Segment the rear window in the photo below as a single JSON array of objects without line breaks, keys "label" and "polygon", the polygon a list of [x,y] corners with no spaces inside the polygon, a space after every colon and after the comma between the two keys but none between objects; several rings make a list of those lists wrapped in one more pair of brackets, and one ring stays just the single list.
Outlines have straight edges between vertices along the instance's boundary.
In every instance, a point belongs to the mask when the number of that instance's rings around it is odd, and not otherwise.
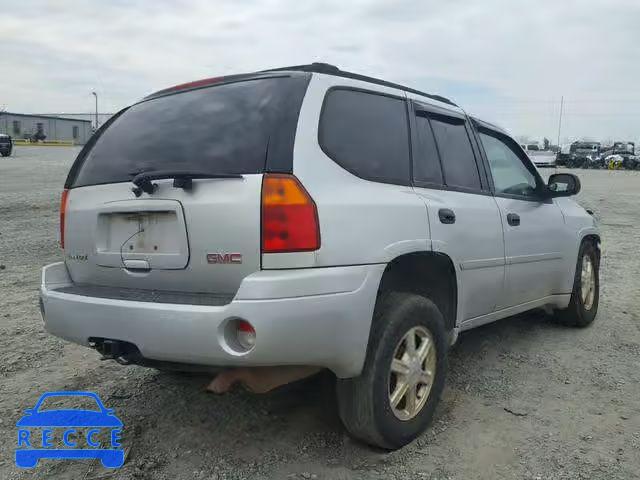
[{"label": "rear window", "polygon": [[67,180],[67,186],[82,186],[130,181],[139,172],[158,170],[194,170],[200,172],[222,174],[246,174],[261,173],[266,170],[269,156],[278,159],[272,171],[291,171],[295,131],[299,110],[308,82],[301,77],[278,77],[246,80],[172,94],[140,102],[121,113],[80,155]]},{"label": "rear window", "polygon": [[409,138],[407,112],[404,100],[371,92],[346,89],[332,89],[326,96],[320,121],[319,142],[324,152],[338,164],[355,175],[365,179],[388,183],[409,184]]}]

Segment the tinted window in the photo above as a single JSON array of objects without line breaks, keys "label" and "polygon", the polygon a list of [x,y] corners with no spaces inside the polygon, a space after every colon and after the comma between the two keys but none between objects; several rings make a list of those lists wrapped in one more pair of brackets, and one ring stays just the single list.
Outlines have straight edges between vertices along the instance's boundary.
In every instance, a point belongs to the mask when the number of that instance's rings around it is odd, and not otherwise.
[{"label": "tinted window", "polygon": [[208,173],[242,174],[263,173],[268,152],[272,155],[279,147],[273,136],[291,135],[291,155],[296,123],[280,121],[283,108],[291,105],[285,77],[235,82],[173,94],[141,102],[131,107],[114,120],[100,135],[83,160],[79,158],[80,166],[72,186],[78,186],[130,181],[136,173],[152,170],[178,170],[185,169]]},{"label": "tinted window", "polygon": [[320,144],[326,154],[345,169],[362,178],[386,182],[407,184],[409,179],[409,139],[407,121],[406,105],[403,100],[376,94],[350,90],[336,89],[327,94],[320,123]]},{"label": "tinted window", "polygon": [[441,159],[445,182],[447,186],[467,188],[477,190],[481,188],[480,179],[471,144],[463,121],[455,119],[445,119],[441,117],[431,118],[431,123]]},{"label": "tinted window", "polygon": [[418,142],[418,149],[414,154],[414,167],[413,172],[414,180],[441,185],[443,182],[441,168],[437,150],[430,124],[428,119],[422,116],[416,116],[416,123]]},{"label": "tinted window", "polygon": [[487,156],[493,178],[496,193],[533,197],[537,196],[536,189],[536,177],[525,165],[523,161],[511,147],[499,138],[485,133],[480,133],[480,138]]}]

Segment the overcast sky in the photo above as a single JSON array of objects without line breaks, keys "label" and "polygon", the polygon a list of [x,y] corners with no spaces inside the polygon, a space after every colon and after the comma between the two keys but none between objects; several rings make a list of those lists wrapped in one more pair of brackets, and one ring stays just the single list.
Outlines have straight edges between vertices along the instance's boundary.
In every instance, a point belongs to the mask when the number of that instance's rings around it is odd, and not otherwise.
[{"label": "overcast sky", "polygon": [[557,135],[560,97],[566,97],[562,137],[640,138],[640,0],[333,0],[320,2],[308,0],[2,0],[0,18],[0,109],[18,112],[85,112],[93,110],[92,89],[99,93],[101,111],[116,111],[156,89],[199,78],[315,61],[329,62],[345,69],[400,82],[419,89],[448,96],[467,110],[503,126],[515,135],[547,136],[555,141]]}]

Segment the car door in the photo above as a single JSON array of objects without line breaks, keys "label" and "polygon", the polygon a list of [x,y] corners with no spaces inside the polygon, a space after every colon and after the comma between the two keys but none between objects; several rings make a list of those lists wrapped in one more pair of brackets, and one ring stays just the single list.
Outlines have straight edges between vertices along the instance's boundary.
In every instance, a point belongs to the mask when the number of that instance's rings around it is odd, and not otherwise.
[{"label": "car door", "polygon": [[496,130],[478,125],[478,136],[493,183],[495,200],[499,208],[504,230],[506,269],[506,277],[504,294],[497,308],[505,308],[538,300],[556,293],[567,293],[560,291],[563,269],[563,242],[564,220],[561,210],[545,193],[545,186],[538,172],[519,145],[507,135]]},{"label": "car door", "polygon": [[470,132],[465,115],[431,106],[415,103],[411,115],[413,138],[413,173],[414,189],[423,199],[426,204],[433,250],[447,254],[452,259],[458,276],[459,320],[463,321],[490,313],[494,310],[502,293],[504,277],[504,247],[501,220],[497,205],[490,193],[485,170],[478,158],[479,153],[471,140]]}]

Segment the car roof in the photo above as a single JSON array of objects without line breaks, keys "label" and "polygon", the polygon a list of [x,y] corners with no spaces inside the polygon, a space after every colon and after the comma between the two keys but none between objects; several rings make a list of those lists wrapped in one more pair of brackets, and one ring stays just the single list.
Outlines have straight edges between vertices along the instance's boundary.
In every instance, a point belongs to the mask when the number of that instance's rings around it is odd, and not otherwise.
[{"label": "car roof", "polygon": [[315,63],[282,67],[266,70],[259,72],[298,71],[330,75],[357,80],[377,85],[393,88],[429,98],[453,106],[457,107],[457,105],[449,99],[445,97],[420,91],[407,86],[352,72],[342,70],[335,66],[327,63],[313,62]]},{"label": "car roof", "polygon": [[146,96],[143,100],[147,100],[175,92],[208,86],[218,83],[225,83],[266,76],[266,75],[279,73],[286,74],[306,73],[309,74],[315,73],[329,75],[361,81],[377,85],[396,89],[431,99],[457,108],[457,105],[449,99],[445,97],[420,91],[407,86],[339,69],[338,67],[325,63],[314,62],[310,64],[297,65],[273,68],[255,72],[215,77],[193,81],[163,89]]}]

